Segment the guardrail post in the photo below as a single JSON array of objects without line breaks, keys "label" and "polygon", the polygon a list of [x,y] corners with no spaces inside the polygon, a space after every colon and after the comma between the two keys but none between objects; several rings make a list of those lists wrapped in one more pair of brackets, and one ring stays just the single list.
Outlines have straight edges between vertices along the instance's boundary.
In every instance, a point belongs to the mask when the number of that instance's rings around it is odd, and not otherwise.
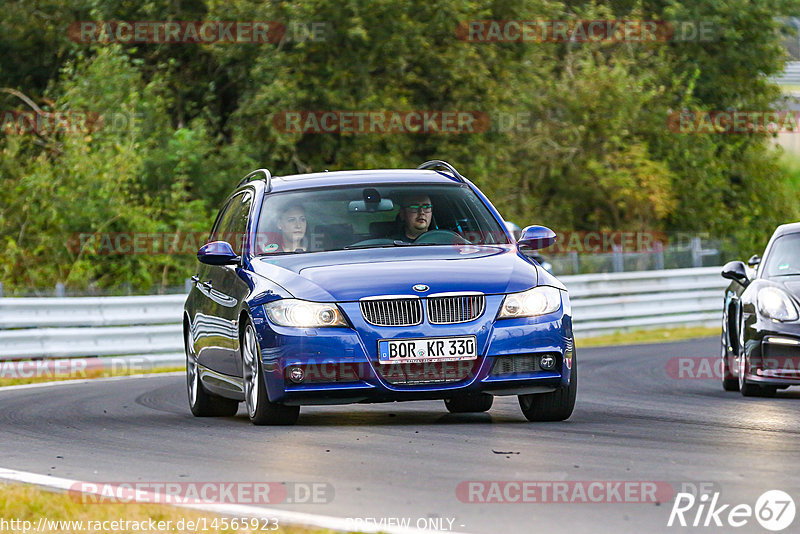
[{"label": "guardrail post", "polygon": [[3,286],[1,281],[0,283],[0,298],[4,297],[3,296]]},{"label": "guardrail post", "polygon": [[654,244],[655,251],[654,253],[655,255],[654,266],[656,270],[664,270],[664,255],[663,244],[659,241]]},{"label": "guardrail post", "polygon": [[616,245],[612,245],[613,250],[612,255],[612,270],[615,272],[624,272],[624,263],[622,253],[620,247]]},{"label": "guardrail post", "polygon": [[65,287],[63,283],[60,282],[56,284],[55,289],[55,296],[59,298],[61,298],[65,296]]},{"label": "guardrail post", "polygon": [[692,258],[692,267],[702,267],[702,244],[701,239],[697,237],[693,237],[690,241],[690,246]]},{"label": "guardrail post", "polygon": [[577,251],[572,251],[568,254],[570,254],[570,258],[572,262],[572,266],[573,268],[572,272],[577,275],[580,271],[579,261],[579,257]]}]

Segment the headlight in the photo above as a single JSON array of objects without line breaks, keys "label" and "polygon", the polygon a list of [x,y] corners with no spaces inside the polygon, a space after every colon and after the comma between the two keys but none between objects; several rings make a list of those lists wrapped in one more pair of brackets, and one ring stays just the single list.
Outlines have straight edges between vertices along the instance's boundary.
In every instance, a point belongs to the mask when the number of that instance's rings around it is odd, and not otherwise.
[{"label": "headlight", "polygon": [[265,304],[265,310],[270,321],[280,326],[297,327],[329,327],[348,326],[343,316],[335,304],[310,302],[296,299],[281,299]]},{"label": "headlight", "polygon": [[561,305],[561,294],[560,290],[554,287],[546,286],[539,286],[523,292],[505,295],[498,317],[499,318],[531,317],[551,313],[557,311]]},{"label": "headlight", "polygon": [[783,291],[774,287],[765,287],[758,291],[757,298],[758,308],[761,313],[767,317],[780,321],[794,321],[798,320],[798,310],[790,297]]}]

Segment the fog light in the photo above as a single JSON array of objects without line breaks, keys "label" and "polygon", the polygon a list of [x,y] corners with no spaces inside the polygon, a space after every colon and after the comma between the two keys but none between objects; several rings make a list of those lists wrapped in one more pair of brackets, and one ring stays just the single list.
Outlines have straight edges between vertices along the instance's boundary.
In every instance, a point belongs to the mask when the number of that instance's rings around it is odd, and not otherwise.
[{"label": "fog light", "polygon": [[551,355],[542,355],[540,361],[540,365],[542,369],[547,370],[553,370],[556,365],[556,359]]},{"label": "fog light", "polygon": [[290,380],[295,383],[301,383],[305,377],[303,368],[299,367],[293,367],[290,371]]}]

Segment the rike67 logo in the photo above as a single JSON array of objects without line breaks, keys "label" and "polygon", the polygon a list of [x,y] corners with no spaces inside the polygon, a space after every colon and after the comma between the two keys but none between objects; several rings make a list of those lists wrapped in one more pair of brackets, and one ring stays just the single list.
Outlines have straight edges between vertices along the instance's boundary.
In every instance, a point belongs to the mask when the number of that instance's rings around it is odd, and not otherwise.
[{"label": "rike67 logo", "polygon": [[759,496],[754,507],[743,503],[735,505],[720,503],[720,493],[703,494],[698,497],[691,493],[677,493],[667,524],[668,527],[676,526],[707,527],[721,527],[725,526],[738,528],[748,524],[754,518],[765,529],[775,532],[782,531],[791,525],[794,520],[796,511],[794,499],[785,492],[780,490],[769,490]]}]

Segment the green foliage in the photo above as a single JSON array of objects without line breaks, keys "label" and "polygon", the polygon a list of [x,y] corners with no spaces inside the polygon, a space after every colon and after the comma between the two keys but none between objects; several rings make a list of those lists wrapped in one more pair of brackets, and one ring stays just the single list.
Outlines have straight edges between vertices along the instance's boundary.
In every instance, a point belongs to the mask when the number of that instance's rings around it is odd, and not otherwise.
[{"label": "green foliage", "polygon": [[[542,223],[557,229],[701,231],[730,240],[730,254],[745,255],[760,248],[776,224],[797,218],[798,164],[773,148],[766,135],[677,134],[667,127],[668,114],[682,110],[765,110],[777,100],[778,88],[767,79],[783,68],[779,15],[800,13],[797,0],[597,1],[567,3],[545,0],[486,2],[368,0],[269,2],[250,0],[195,0],[170,4],[124,0],[7,1],[0,16],[0,85],[25,94],[46,112],[92,112],[103,116],[101,127],[77,133],[0,134],[0,278],[7,289],[52,286],[59,281],[76,288],[112,287],[126,281],[139,291],[179,284],[196,269],[192,254],[108,255],[99,242],[89,240],[75,248],[75,235],[100,232],[145,234],[207,231],[219,205],[242,175],[262,165],[279,174],[328,169],[411,167],[432,157],[450,160],[486,192],[507,219],[523,224]],[[471,20],[530,20],[599,19],[701,21],[714,29],[711,41],[563,43],[475,43],[457,39],[457,24]],[[280,21],[290,30],[280,43],[84,44],[69,39],[69,25],[82,20],[167,20]],[[381,111],[476,111],[493,120],[488,131],[471,134],[302,134],[282,132],[274,120],[281,112],[312,110]],[[0,109],[31,110],[16,94],[1,92]],[[322,40],[298,38],[297,29],[322,22]]]}]

